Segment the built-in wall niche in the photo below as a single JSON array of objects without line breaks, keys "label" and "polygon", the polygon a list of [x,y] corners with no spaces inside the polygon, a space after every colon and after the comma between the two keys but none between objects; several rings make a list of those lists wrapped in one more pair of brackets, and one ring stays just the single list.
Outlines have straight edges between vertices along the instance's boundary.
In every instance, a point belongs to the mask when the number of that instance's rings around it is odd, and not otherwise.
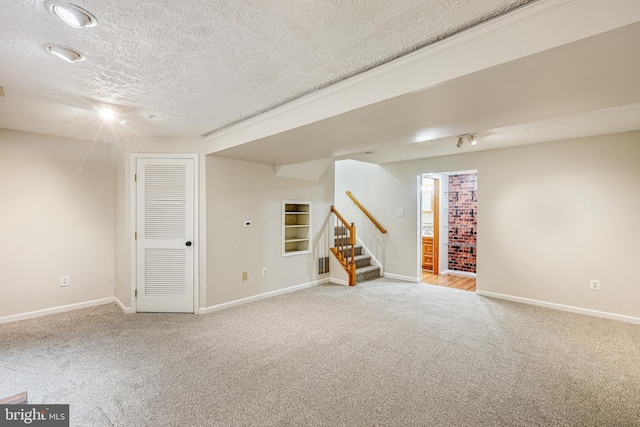
[{"label": "built-in wall niche", "polygon": [[282,200],[282,256],[298,255],[311,253],[310,237],[311,227],[311,202],[307,201],[302,201]]}]

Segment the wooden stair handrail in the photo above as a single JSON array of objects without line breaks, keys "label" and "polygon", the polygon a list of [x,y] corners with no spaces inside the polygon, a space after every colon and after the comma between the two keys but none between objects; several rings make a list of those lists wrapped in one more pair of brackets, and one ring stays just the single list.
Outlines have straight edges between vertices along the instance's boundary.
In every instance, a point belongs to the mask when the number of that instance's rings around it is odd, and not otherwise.
[{"label": "wooden stair handrail", "polygon": [[330,210],[338,219],[348,232],[349,236],[348,243],[344,242],[339,245],[341,247],[350,247],[351,257],[351,262],[349,262],[349,255],[345,256],[338,247],[331,248],[331,251],[348,274],[349,282],[349,286],[354,286],[356,282],[355,246],[356,242],[356,228],[353,223],[349,224],[338,212],[332,204]]},{"label": "wooden stair handrail", "polygon": [[351,197],[350,198],[372,222],[381,233],[387,233],[387,230],[383,228],[380,224],[367,210],[352,194],[350,191],[346,191],[347,196]]},{"label": "wooden stair handrail", "polygon": [[350,227],[349,223],[342,216],[335,208],[333,205],[332,205],[330,209],[331,212],[335,214],[338,219],[343,223],[343,225],[349,229]]}]

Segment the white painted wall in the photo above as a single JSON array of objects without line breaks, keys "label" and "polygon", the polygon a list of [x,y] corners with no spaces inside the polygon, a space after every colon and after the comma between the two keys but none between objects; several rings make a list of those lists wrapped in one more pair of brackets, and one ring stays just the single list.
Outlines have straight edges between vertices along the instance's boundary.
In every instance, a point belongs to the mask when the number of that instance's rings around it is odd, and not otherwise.
[{"label": "white painted wall", "polygon": [[[336,207],[347,220],[356,224],[358,238],[372,251],[377,259],[384,264],[384,273],[394,277],[417,281],[421,277],[418,270],[419,260],[416,250],[420,242],[419,223],[420,206],[418,205],[419,197],[419,173],[399,170],[398,176],[387,173],[381,166],[350,160],[336,162]],[[354,203],[344,194],[349,190],[379,223],[387,230],[386,234],[380,233]],[[405,212],[402,217],[397,216],[397,209],[401,209]]]},{"label": "white painted wall", "polygon": [[[388,230],[386,272],[402,276],[415,276],[419,274],[417,235],[417,176],[422,173],[478,169],[478,257],[477,290],[635,317],[640,317],[640,283],[637,278],[637,261],[640,257],[640,224],[638,217],[640,206],[640,131],[613,135],[538,144],[452,156],[438,157],[377,166],[350,162],[337,162],[336,167],[336,194],[345,188],[343,178],[354,177],[376,191],[363,191],[359,197]],[[602,290],[598,292],[589,289],[590,278],[602,280]],[[405,217],[396,217],[396,208],[405,208]]]},{"label": "white painted wall", "polygon": [[[336,205],[344,216],[360,224],[359,213],[343,192],[350,189],[389,231],[385,238],[385,272],[411,278],[419,274],[418,217],[418,176],[423,173],[478,169],[479,210],[478,225],[478,290],[636,317],[640,317],[640,285],[635,267],[640,254],[640,225],[636,218],[640,209],[640,131],[389,164],[381,166],[348,161],[335,164]],[[0,129],[0,237],[0,271],[3,279],[0,318],[113,296],[114,264],[119,284],[115,294],[126,304],[130,302],[129,154],[133,152],[203,152],[200,139],[156,138],[124,142],[118,146]],[[315,255],[281,257],[281,199],[297,199],[313,201],[313,235],[319,232],[334,197],[333,167],[316,183],[275,177],[274,167],[201,155],[201,241],[209,240],[200,248],[201,276],[201,308],[275,291],[317,280]],[[591,277],[602,281],[602,291],[589,291],[588,283]],[[59,276],[71,275],[71,287],[59,287]],[[243,219],[252,219],[253,227],[243,228]],[[269,277],[262,278],[261,268],[269,267]],[[248,281],[241,281],[241,271],[249,272]],[[404,209],[404,217],[395,216],[398,208]]]},{"label": "white painted wall", "polygon": [[386,221],[382,221],[382,210],[388,208],[382,203],[371,204],[364,202],[378,197],[386,198],[374,177],[377,165],[350,160],[336,161],[335,207],[338,211],[347,221],[356,225],[356,234],[359,244],[363,245],[367,253],[373,257],[375,263],[380,265],[384,269],[387,263],[386,255],[387,251],[388,234],[381,233],[375,226],[347,195],[345,191],[350,191],[355,198],[362,203],[369,212],[384,228],[388,228],[389,221],[385,215]]},{"label": "white painted wall", "polygon": [[[114,279],[114,196],[115,146],[108,144],[0,129],[0,199],[2,203],[0,210],[0,275],[2,294],[0,298],[0,318],[74,304],[79,304],[112,296]],[[70,287],[60,287],[60,275],[70,275]]]},{"label": "white painted wall", "polygon": [[[312,233],[315,240],[327,220],[334,193],[334,169],[332,165],[318,181],[306,181],[276,177],[273,166],[207,156],[206,162],[207,178],[207,303],[209,307],[313,282],[319,279],[317,272],[317,253],[282,257],[281,240],[282,235],[281,200],[312,201]],[[270,272],[267,277],[262,277],[262,270],[266,266]],[[244,220],[252,220],[252,227],[244,227]],[[248,280],[242,281],[242,271],[248,272]]]}]

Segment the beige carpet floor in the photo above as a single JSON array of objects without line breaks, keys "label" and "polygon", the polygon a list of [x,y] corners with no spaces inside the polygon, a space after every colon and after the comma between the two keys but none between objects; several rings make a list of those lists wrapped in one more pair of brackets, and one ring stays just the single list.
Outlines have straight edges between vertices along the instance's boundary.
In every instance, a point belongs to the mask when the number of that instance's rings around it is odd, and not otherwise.
[{"label": "beige carpet floor", "polygon": [[70,403],[71,426],[617,426],[640,426],[640,326],[492,299],[453,289],[381,279],[351,287],[323,285],[206,315],[149,314],[123,315],[113,304],[9,324],[0,325],[0,397],[28,390],[30,403]]}]

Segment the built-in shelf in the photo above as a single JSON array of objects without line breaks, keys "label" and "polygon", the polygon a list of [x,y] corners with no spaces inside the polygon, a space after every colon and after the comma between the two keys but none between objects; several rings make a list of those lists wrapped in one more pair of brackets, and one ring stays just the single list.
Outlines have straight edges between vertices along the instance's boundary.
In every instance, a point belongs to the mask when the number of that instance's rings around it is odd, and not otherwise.
[{"label": "built-in shelf", "polygon": [[311,251],[310,241],[311,221],[311,202],[300,201],[282,200],[282,256],[289,256],[310,253]]}]

